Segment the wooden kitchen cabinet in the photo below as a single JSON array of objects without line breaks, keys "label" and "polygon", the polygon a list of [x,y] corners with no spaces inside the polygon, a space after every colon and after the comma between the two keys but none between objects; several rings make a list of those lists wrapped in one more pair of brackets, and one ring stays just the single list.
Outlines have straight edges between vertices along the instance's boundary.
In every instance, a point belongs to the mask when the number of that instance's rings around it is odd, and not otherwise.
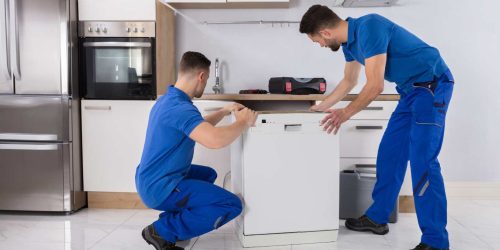
[{"label": "wooden kitchen cabinet", "polygon": [[82,143],[84,191],[113,192],[136,192],[135,183],[135,172],[140,160],[142,153],[150,109],[154,106],[155,101],[136,101],[82,100],[81,108],[82,118]]}]

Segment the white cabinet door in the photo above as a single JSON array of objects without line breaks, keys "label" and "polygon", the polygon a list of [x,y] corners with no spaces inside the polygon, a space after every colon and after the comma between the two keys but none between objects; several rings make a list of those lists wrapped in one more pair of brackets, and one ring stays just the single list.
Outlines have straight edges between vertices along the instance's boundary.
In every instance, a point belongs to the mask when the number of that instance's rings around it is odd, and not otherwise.
[{"label": "white cabinet door", "polygon": [[383,134],[387,126],[388,120],[350,120],[341,125],[340,132],[340,157],[377,157],[378,148]]},{"label": "white cabinet door", "polygon": [[[230,146],[220,149],[209,149],[200,144],[196,143],[195,150],[193,158],[193,164],[197,164],[211,167],[211,168],[215,169],[218,175],[216,182],[216,185],[223,186],[223,181],[224,177],[230,170]],[[228,101],[209,101],[197,100],[193,102],[199,110],[203,116],[204,116],[233,102]],[[226,116],[217,126],[226,125],[230,124],[231,122],[230,116]]]},{"label": "white cabinet door", "polygon": [[79,20],[82,21],[131,21],[129,20],[138,21],[156,21],[156,0],[78,0],[79,14]]},{"label": "white cabinet door", "polygon": [[139,163],[143,148],[148,120],[150,109],[154,105],[155,101],[119,101],[97,100],[82,100],[82,143],[84,186],[85,191],[116,192],[136,192],[135,183],[135,174],[136,168]]},{"label": "white cabinet door", "polygon": [[[378,119],[387,120],[390,118],[398,103],[397,101],[373,101],[365,108],[350,118],[351,120],[366,119]],[[349,105],[350,101],[341,101],[332,108],[343,108]]]}]

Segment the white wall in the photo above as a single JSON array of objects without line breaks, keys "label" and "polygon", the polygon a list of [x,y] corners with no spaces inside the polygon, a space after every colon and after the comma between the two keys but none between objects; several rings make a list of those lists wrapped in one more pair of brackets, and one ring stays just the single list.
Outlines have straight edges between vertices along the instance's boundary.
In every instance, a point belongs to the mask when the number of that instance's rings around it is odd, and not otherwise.
[{"label": "white wall", "polygon": [[[428,43],[438,48],[455,75],[456,81],[454,97],[448,114],[446,135],[441,156],[443,172],[447,181],[500,181],[500,99],[498,95],[500,91],[500,65],[497,61],[500,55],[500,1],[494,0],[460,1],[452,0],[400,0],[398,5],[390,8],[351,9],[343,8],[333,8],[342,17],[356,17],[370,13],[378,13],[385,16],[411,31]],[[267,80],[272,76],[314,77],[318,76],[327,78],[330,92],[342,76],[344,60],[341,52],[334,54],[328,49],[322,48],[308,40],[306,36],[298,32],[298,24],[288,26],[256,24],[244,25],[205,25],[198,22],[265,20],[286,20],[299,21],[309,6],[316,3],[332,6],[334,1],[291,0],[290,9],[226,10],[181,10],[177,17],[177,60],[185,51],[192,50],[201,52],[214,61],[217,56],[223,63],[223,82],[226,93],[233,93],[246,88],[260,88],[267,89]],[[206,92],[210,92],[214,79],[213,72]],[[386,86],[386,93],[394,93],[392,84]]]}]

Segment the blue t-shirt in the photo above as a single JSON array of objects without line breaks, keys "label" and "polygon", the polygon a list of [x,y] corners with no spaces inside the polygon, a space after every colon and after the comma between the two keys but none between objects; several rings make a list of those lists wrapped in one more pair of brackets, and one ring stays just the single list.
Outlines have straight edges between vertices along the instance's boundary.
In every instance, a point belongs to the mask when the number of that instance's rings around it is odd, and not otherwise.
[{"label": "blue t-shirt", "polygon": [[342,44],[345,60],[348,62],[355,60],[364,65],[365,59],[377,55],[387,53],[387,61],[385,71],[385,79],[391,82],[395,82],[399,88],[406,92],[411,89],[413,83],[431,81],[439,77],[448,70],[448,68],[437,49],[427,44],[413,34],[389,20],[377,14],[371,14],[358,18],[348,18],[348,41]]},{"label": "blue t-shirt", "polygon": [[141,161],[136,171],[136,188],[141,198],[146,205],[152,208],[159,206],[169,195],[188,172],[190,168],[194,152],[195,142],[189,136],[192,131],[204,120],[197,108],[194,106],[189,96],[182,91],[172,86],[170,86],[167,94],[159,98],[150,113],[144,148],[143,151]]}]

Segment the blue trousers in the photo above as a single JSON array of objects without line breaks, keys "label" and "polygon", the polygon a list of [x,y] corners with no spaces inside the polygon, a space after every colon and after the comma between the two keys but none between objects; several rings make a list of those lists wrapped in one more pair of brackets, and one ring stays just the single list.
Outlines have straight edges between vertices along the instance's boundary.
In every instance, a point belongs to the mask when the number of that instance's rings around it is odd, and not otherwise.
[{"label": "blue trousers", "polygon": [[412,90],[404,92],[398,88],[401,99],[392,115],[379,147],[377,159],[377,181],[372,196],[374,202],[366,212],[367,216],[377,223],[387,223],[390,215],[394,208],[406,171],[408,160],[410,161],[414,199],[418,221],[422,233],[421,242],[436,248],[443,249],[449,247],[448,233],[446,229],[447,219],[447,203],[441,168],[437,157],[441,149],[445,126],[445,117],[452,95],[454,83],[453,77],[449,71],[433,82],[414,84]]},{"label": "blue trousers", "polygon": [[212,168],[196,165],[192,165],[186,177],[178,184],[176,188],[167,198],[162,204],[154,209],[164,211],[159,215],[159,219],[152,224],[160,236],[164,239],[171,242],[175,242],[179,240],[187,240],[214,230],[225,224],[240,214],[242,210],[242,205],[240,199],[235,195],[213,184],[217,177],[216,173]]}]

